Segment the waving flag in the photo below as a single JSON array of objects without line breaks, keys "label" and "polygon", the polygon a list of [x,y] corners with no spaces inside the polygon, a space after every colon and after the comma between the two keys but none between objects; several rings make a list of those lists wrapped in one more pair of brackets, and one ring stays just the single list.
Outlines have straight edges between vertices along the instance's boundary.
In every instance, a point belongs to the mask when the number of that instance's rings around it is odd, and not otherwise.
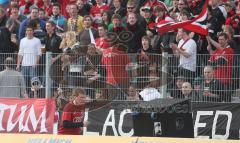
[{"label": "waving flag", "polygon": [[208,33],[208,29],[206,25],[203,25],[199,23],[195,22],[192,23],[183,27],[185,29],[192,32],[202,35],[207,35]]},{"label": "waving flag", "polygon": [[210,0],[206,0],[201,13],[193,19],[180,22],[167,21],[165,20],[161,21],[158,23],[154,25],[153,24],[149,25],[150,28],[154,28],[153,27],[157,28],[157,30],[159,34],[163,34],[172,31],[177,30],[179,28],[183,28],[202,35],[206,35],[208,31],[207,28],[207,26],[205,25],[200,24],[200,22],[202,22],[207,19],[207,11],[208,1]]}]

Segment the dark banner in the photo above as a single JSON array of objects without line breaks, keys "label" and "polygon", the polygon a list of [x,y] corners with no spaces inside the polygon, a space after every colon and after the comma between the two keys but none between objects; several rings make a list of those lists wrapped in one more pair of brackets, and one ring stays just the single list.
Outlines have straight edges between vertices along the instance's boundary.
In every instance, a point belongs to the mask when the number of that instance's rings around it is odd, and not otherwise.
[{"label": "dark banner", "polygon": [[240,119],[240,104],[222,103],[191,103],[187,100],[180,100],[160,99],[154,101],[146,102],[140,101],[136,102],[132,101],[125,101],[123,102],[117,101],[106,103],[99,102],[91,103],[91,106],[85,114],[85,120],[87,120],[91,123],[88,127],[84,129],[84,134],[99,135],[129,136],[165,136],[170,137],[174,136],[179,137],[192,137],[203,138],[226,139],[239,139]]},{"label": "dark banner", "polygon": [[[104,135],[125,136],[154,136],[154,125],[156,122],[162,122],[161,127],[163,128],[162,132],[162,136],[170,136],[168,131],[171,130],[171,124],[169,124],[170,128],[166,127],[167,119],[174,118],[178,115],[179,116],[183,116],[187,114],[191,113],[190,109],[190,102],[187,100],[179,100],[165,99],[163,100],[155,100],[147,102],[141,101],[128,101],[120,102],[122,101],[104,102],[105,101],[97,102],[92,102],[89,107],[89,111],[85,112],[85,120],[89,120],[91,124],[90,124],[87,129],[84,129],[84,134]],[[178,118],[179,124],[183,121],[182,117]],[[165,116],[160,118],[160,116]],[[162,120],[163,121],[158,121],[158,120]],[[173,122],[173,120],[170,121]]]},{"label": "dark banner", "polygon": [[196,103],[192,103],[193,116],[194,126],[194,137],[203,138],[224,139],[239,139],[240,137],[240,104],[236,103],[209,103],[200,102]]}]

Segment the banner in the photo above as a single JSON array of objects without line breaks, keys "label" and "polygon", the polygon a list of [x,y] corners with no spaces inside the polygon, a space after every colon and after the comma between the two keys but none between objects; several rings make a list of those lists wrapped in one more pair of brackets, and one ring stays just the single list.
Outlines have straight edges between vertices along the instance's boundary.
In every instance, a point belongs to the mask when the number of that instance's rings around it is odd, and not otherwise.
[{"label": "banner", "polygon": [[[101,102],[97,103],[91,103],[90,110],[85,112],[85,120],[88,120],[91,124],[86,128],[84,128],[83,133],[85,135],[104,135],[125,136],[134,136],[136,132],[138,137],[142,135],[147,136],[153,136],[153,132],[154,128],[153,125],[155,121],[158,117],[154,117],[153,113],[161,113],[165,115],[165,119],[175,118],[177,114],[185,115],[190,112],[190,102],[187,100],[159,99],[158,100],[148,101],[149,102],[141,101],[115,101],[107,103],[105,106],[98,106],[103,104]],[[134,132],[134,123],[139,124],[141,126],[135,125],[136,128]],[[144,121],[141,121],[141,116],[144,116]],[[96,109],[96,107],[101,107],[100,109]],[[171,114],[175,116],[167,116]],[[165,128],[165,124],[163,124],[163,128]],[[147,114],[141,114],[145,112]],[[168,127],[171,127],[170,123]],[[165,129],[168,130],[170,129]]]},{"label": "banner", "polygon": [[236,103],[211,103],[205,102],[207,103],[201,102],[195,102],[197,103],[192,103],[193,114],[194,126],[194,137],[198,138],[202,138],[225,139],[238,139],[239,141],[240,135],[240,104]]},{"label": "banner", "polygon": [[48,133],[53,133],[53,127],[55,111],[55,101],[50,99],[28,99],[0,98],[0,133],[39,133],[44,134]]},{"label": "banner", "polygon": [[[109,103],[105,106],[101,106],[101,108],[96,110],[92,110],[86,111],[85,116],[85,120],[89,120],[91,124],[87,127],[89,128],[84,128],[83,135],[99,135],[130,136],[134,136],[137,131],[145,132],[149,136],[154,135],[153,132],[154,121],[152,119],[151,114],[146,120],[141,123],[139,123],[141,128],[139,129],[135,127],[133,122],[135,116],[133,112],[137,111],[145,113],[154,112],[162,113],[161,118],[165,118],[168,122],[162,123],[162,127],[164,130],[164,124],[173,128],[174,127],[178,128],[179,123],[184,123],[186,126],[185,122],[192,123],[188,119],[184,119],[188,112],[192,113],[193,119],[193,131],[191,131],[194,135],[195,138],[220,139],[235,139],[239,140],[240,130],[240,104],[232,103],[203,103],[205,102],[192,103],[192,111],[189,108],[188,102],[181,100],[175,101],[163,99],[160,99],[155,102],[147,102],[123,101],[125,102],[116,101]],[[179,118],[175,118],[178,116],[182,119],[179,122]],[[169,113],[171,114],[164,114]]]},{"label": "banner", "polygon": [[149,138],[143,137],[124,137],[104,136],[99,137],[97,136],[85,136],[57,135],[46,135],[35,134],[31,135],[23,134],[1,134],[1,142],[4,143],[194,143],[238,143],[239,141],[230,140],[232,141],[219,140],[214,140],[194,139],[173,138],[159,138],[147,137]]}]

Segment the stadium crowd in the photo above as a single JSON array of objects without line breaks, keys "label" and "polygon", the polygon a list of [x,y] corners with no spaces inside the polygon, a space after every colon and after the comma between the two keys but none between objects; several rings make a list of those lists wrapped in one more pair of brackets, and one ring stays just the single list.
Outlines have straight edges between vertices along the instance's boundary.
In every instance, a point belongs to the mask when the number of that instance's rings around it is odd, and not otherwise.
[{"label": "stadium crowd", "polygon": [[[158,87],[162,84],[159,80],[164,74],[161,70],[163,64],[161,55],[165,52],[173,56],[167,57],[169,78],[167,86],[170,98],[190,98],[195,101],[231,102],[231,96],[239,86],[239,57],[240,49],[239,45],[240,15],[240,1],[232,0],[209,0],[207,11],[207,19],[200,23],[208,27],[208,34],[201,34],[182,27],[175,30],[162,33],[157,30],[157,26],[151,27],[150,25],[163,24],[167,22],[175,23],[190,20],[200,14],[206,0],[15,0],[7,1],[1,0],[0,17],[0,71],[0,96],[16,97],[44,97],[45,75],[45,52],[52,52],[51,67],[50,74],[53,80],[52,84],[58,87],[55,93],[60,107],[63,101],[71,100],[68,89],[71,86],[87,86],[95,88],[86,91],[94,98],[101,99],[111,99],[114,94],[120,94],[114,87],[122,89],[124,93],[129,93],[124,99],[133,100],[149,100],[163,96]],[[16,77],[21,72],[22,76],[17,81],[9,80],[9,76]],[[25,89],[26,85],[30,85],[31,89]],[[145,97],[152,94],[153,98]],[[106,86],[111,90],[105,91]]]}]

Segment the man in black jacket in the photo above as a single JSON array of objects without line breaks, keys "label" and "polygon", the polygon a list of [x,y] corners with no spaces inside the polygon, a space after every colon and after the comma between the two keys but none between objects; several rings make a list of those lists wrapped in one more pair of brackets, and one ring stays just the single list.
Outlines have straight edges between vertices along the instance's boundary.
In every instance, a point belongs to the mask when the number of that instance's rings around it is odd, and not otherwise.
[{"label": "man in black jacket", "polygon": [[56,26],[54,22],[52,21],[47,21],[46,24],[46,28],[47,34],[45,38],[45,48],[46,52],[51,52],[53,53],[52,57],[52,62],[55,62],[56,61],[58,57],[57,55],[63,51],[60,49],[59,48],[60,45],[62,40],[61,37],[56,34],[55,29],[56,31]]},{"label": "man in black jacket", "polygon": [[128,14],[127,31],[131,32],[133,35],[133,36],[132,40],[128,42],[128,51],[126,52],[131,53],[137,53],[137,52],[141,47],[141,40],[142,36],[146,35],[145,31],[146,30],[142,28],[138,23],[137,19],[137,15],[134,13],[130,13]]},{"label": "man in black jacket", "polygon": [[15,53],[13,52],[17,51],[16,47],[12,45],[14,44],[11,42],[11,34],[7,27],[2,26],[1,28],[0,26],[0,70],[1,72],[4,68],[4,64],[3,66],[4,60],[5,60],[7,55],[3,53]]},{"label": "man in black jacket", "polygon": [[[45,51],[41,51],[44,52],[52,52],[52,63],[57,64],[55,65],[60,65],[60,57],[61,57],[60,53],[62,53],[62,50],[60,49],[59,48],[60,45],[62,40],[61,37],[56,34],[56,24],[52,21],[47,21],[46,24],[46,29],[47,33],[44,39],[45,43]],[[44,53],[41,57],[41,65],[45,65],[46,61],[45,60],[46,58]],[[41,66],[41,70],[43,75],[45,74],[45,66]],[[45,79],[41,79],[43,80],[44,83],[45,81]]]}]

